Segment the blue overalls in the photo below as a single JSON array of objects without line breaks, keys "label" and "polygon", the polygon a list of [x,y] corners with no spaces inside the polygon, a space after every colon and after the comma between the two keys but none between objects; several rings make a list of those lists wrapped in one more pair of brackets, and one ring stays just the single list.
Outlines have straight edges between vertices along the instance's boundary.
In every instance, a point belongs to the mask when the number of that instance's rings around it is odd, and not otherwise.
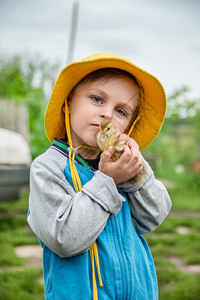
[{"label": "blue overalls", "polygon": [[[97,243],[101,275],[104,287],[99,287],[97,279],[98,297],[99,300],[106,300],[110,299],[123,300],[158,300],[158,295],[157,280],[153,260],[148,246],[144,238],[136,233],[131,221],[131,216],[128,201],[125,193],[119,189],[119,192],[124,196],[126,200],[122,205],[121,209],[117,215],[110,215],[104,229],[97,239]],[[73,257],[67,258],[62,258],[50,250],[41,242],[43,249],[43,266],[46,300],[71,300],[92,300],[93,293],[92,282],[92,272],[89,251]],[[82,186],[88,181],[92,179],[94,172],[80,159],[76,161],[76,167],[81,180]],[[72,181],[68,159],[64,172],[66,180],[73,186]],[[66,148],[61,150],[67,152]],[[63,148],[62,143],[59,147]]]}]

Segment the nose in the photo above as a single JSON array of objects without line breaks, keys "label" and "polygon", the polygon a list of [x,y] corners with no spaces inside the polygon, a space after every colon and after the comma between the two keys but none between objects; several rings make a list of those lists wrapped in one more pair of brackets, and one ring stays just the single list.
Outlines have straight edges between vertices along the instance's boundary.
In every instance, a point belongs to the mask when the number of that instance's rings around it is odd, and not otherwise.
[{"label": "nose", "polygon": [[100,117],[106,119],[112,119],[112,111],[108,109],[104,109],[106,110],[102,110],[100,113]]}]

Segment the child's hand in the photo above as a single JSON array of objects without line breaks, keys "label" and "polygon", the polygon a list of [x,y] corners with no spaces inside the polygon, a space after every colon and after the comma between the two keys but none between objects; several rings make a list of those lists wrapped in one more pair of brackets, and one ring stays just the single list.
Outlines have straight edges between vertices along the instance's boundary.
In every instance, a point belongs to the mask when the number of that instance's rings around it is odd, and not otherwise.
[{"label": "child's hand", "polygon": [[[142,156],[139,150],[139,147],[136,142],[132,139],[128,138],[126,144],[124,148],[124,151],[120,157],[116,162],[113,162],[111,158],[114,151],[113,147],[109,146],[107,150],[101,155],[101,158],[99,164],[99,170],[111,177],[112,177],[115,182],[116,185],[132,178],[139,174],[142,170],[143,165],[143,161]],[[124,134],[121,135],[122,138],[126,138]]]}]

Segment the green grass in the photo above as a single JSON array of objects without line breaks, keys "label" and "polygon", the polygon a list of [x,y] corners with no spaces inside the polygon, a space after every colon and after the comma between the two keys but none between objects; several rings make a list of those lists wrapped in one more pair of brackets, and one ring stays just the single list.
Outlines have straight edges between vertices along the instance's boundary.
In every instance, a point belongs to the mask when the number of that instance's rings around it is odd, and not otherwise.
[{"label": "green grass", "polygon": [[191,188],[185,188],[180,185],[175,189],[169,192],[170,194],[170,196],[173,201],[173,210],[183,210],[196,211],[200,211],[200,186],[196,188],[196,187],[189,189]]},{"label": "green grass", "polygon": [[37,239],[29,229],[26,219],[26,216],[28,208],[28,193],[24,192],[21,196],[20,200],[10,202],[6,203],[0,203],[0,239],[1,243],[0,252],[0,266],[12,266],[18,265],[16,266],[22,265],[22,260],[17,257],[14,252],[14,248],[19,245],[30,245],[38,243]]},{"label": "green grass", "polygon": [[[200,202],[198,189],[188,189],[188,187],[180,187],[178,183],[175,189],[169,190],[173,204],[173,208],[171,212],[159,228],[152,233],[145,236],[150,248],[155,262],[158,279],[159,287],[160,300],[196,300],[200,299],[200,274],[192,274],[187,271],[183,272],[170,261],[170,257],[176,257],[180,259],[186,267],[190,265],[196,264],[200,265]],[[28,193],[26,190],[21,196],[20,200],[6,203],[0,203],[0,238],[1,242],[0,247],[0,299],[11,300],[39,300],[44,298],[43,284],[41,283],[42,271],[40,268],[27,268],[24,260],[16,256],[15,251],[15,247],[19,245],[27,245],[38,244],[38,241],[27,225],[26,217],[28,206]],[[180,226],[188,229],[187,234],[181,234],[176,231]],[[186,216],[185,211],[189,211],[191,217]]]},{"label": "green grass", "polygon": [[15,247],[21,245],[29,245],[38,244],[37,238],[34,235],[29,229],[27,224],[26,217],[28,206],[28,192],[26,191],[21,194],[20,200],[4,203],[0,203],[0,279],[0,299],[5,300],[40,300],[44,299],[44,290],[42,282],[41,284],[42,273],[42,269],[38,268],[27,268],[23,259],[16,256],[15,251]]},{"label": "green grass", "polygon": [[0,272],[0,283],[1,281],[0,291],[1,299],[10,300],[28,300],[26,299],[33,300],[43,300],[44,298],[43,286],[40,282],[39,279],[42,275],[42,271],[38,269],[34,268],[26,269],[24,271],[6,270]]},{"label": "green grass", "polygon": [[[187,300],[196,300],[200,299],[200,273],[196,274],[190,274],[187,270],[183,271],[172,263],[170,261],[170,257],[180,258],[185,267],[196,264],[200,266],[200,212],[198,190],[192,192],[187,194],[191,197],[187,197],[186,191],[182,195],[178,189],[170,192],[175,209],[173,208],[171,212],[160,227],[159,227],[152,233],[145,236],[146,239],[150,247],[155,263],[158,277],[160,300],[172,300],[176,299]],[[181,234],[176,230],[180,227],[184,227],[189,231],[185,234]],[[185,211],[189,211],[189,213],[192,217],[185,216]],[[196,213],[192,216],[194,211]]]}]

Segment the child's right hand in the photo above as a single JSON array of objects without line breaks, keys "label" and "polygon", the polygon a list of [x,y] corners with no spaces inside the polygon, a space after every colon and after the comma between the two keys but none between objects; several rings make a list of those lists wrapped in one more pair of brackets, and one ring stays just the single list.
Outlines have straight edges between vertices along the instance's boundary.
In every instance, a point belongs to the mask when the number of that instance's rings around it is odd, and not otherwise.
[{"label": "child's right hand", "polygon": [[113,146],[109,146],[106,151],[105,150],[101,156],[101,158],[99,164],[99,170],[111,177],[112,177],[116,185],[132,178],[139,174],[142,170],[143,164],[143,159],[138,146],[136,142],[132,139],[129,139],[127,143],[124,148],[124,151],[118,160],[115,163],[111,158],[114,151]]}]

